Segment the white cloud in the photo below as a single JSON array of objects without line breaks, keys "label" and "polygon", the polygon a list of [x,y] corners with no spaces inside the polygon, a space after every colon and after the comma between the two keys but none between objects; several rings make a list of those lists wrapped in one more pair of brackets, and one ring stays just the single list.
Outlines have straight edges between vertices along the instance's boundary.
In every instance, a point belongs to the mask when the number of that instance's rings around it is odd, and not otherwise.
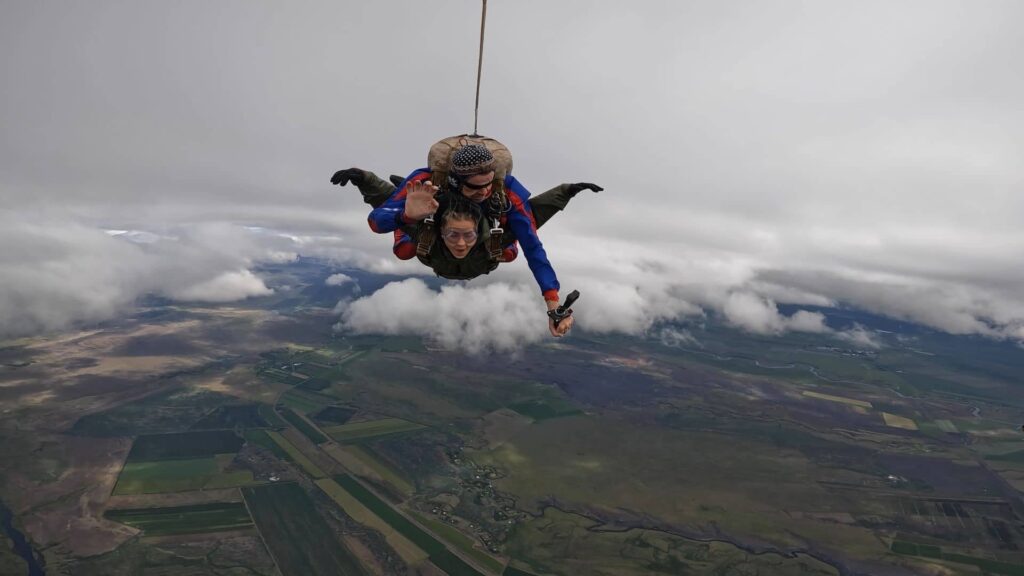
[{"label": "white cloud", "polygon": [[357,283],[354,279],[347,275],[342,273],[337,273],[328,277],[325,281],[325,285],[330,286],[341,286],[350,283]]},{"label": "white cloud", "polygon": [[509,351],[548,337],[547,318],[538,298],[524,286],[497,283],[479,288],[468,288],[459,285],[445,286],[438,292],[432,290],[419,279],[408,279],[400,282],[392,282],[370,295],[351,302],[345,306],[336,329],[342,332],[421,335],[449,349],[457,349],[475,353],[492,350]]},{"label": "white cloud", "polygon": [[858,347],[865,348],[878,349],[883,346],[877,334],[876,335],[857,323],[854,327],[847,330],[835,333],[836,337]]},{"label": "white cloud", "polygon": [[[607,188],[600,194],[584,193],[540,233],[565,289],[582,288],[577,323],[590,331],[642,332],[661,322],[717,310],[742,328],[772,335],[792,329],[825,333],[811,312],[781,316],[776,304],[825,306],[843,304],[957,333],[1024,340],[1024,194],[1024,110],[1024,76],[1011,74],[1024,39],[1010,23],[1024,19],[1024,4],[920,0],[896,3],[757,3],[739,11],[714,3],[637,3],[572,0],[558,3],[518,2],[495,6],[496,33],[489,36],[480,128],[513,148],[517,177],[536,193],[563,181],[590,180]],[[233,12],[167,3],[110,11],[27,1],[5,12],[0,28],[3,72],[19,81],[0,90],[0,253],[0,334],[55,328],[118,314],[143,293],[176,294],[263,262],[290,262],[297,253],[376,273],[430,275],[417,261],[398,262],[390,253],[391,237],[370,233],[359,192],[326,183],[332,171],[355,164],[385,175],[421,166],[431,140],[464,130],[471,92],[432,91],[411,102],[390,80],[453,87],[473,73],[474,60],[451,59],[453,47],[473,40],[473,17],[461,2],[368,3],[353,15],[343,2],[281,16],[269,4],[249,3]],[[541,306],[521,260],[471,284],[474,288],[522,281],[531,311]],[[410,60],[401,44],[380,44],[374,23],[385,22],[422,51]],[[461,23],[462,37],[438,38],[422,19]],[[262,291],[251,279],[220,280],[242,294]],[[155,43],[143,22],[155,19],[168,23]],[[430,71],[420,64],[444,59],[453,65]],[[529,29],[534,42],[523,44],[515,31]],[[311,52],[336,55],[331,60],[302,58]]]},{"label": "white cloud", "polygon": [[189,301],[216,302],[220,303],[241,300],[249,297],[270,295],[274,291],[266,286],[263,281],[248,270],[241,270],[230,272],[226,272],[206,281],[169,292],[169,296],[176,300]]}]

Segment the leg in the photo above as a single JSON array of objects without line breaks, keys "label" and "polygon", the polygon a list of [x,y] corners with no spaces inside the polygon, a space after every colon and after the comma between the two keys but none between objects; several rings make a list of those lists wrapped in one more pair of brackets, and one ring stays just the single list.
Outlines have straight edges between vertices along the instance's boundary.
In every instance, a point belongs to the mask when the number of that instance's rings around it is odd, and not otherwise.
[{"label": "leg", "polygon": [[528,201],[531,207],[536,225],[538,229],[558,212],[565,208],[568,203],[575,194],[570,194],[568,190],[570,184],[562,184],[539,195],[530,198]]},{"label": "leg", "polygon": [[383,180],[373,173],[365,170],[365,175],[362,184],[357,184],[365,202],[375,209],[386,201],[395,192],[395,186],[387,181]]}]

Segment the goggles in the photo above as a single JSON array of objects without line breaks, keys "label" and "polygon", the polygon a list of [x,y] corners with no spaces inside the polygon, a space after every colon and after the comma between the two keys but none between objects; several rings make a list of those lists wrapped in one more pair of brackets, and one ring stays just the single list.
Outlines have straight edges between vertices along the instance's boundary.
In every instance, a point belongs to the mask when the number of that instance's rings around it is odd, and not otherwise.
[{"label": "goggles", "polygon": [[461,184],[464,187],[473,190],[482,190],[492,186],[493,182],[488,182],[484,184],[473,184],[466,181],[462,181]]},{"label": "goggles", "polygon": [[443,239],[449,242],[455,243],[461,238],[468,244],[473,244],[478,237],[478,233],[474,230],[462,232],[455,230],[448,230],[441,233]]}]

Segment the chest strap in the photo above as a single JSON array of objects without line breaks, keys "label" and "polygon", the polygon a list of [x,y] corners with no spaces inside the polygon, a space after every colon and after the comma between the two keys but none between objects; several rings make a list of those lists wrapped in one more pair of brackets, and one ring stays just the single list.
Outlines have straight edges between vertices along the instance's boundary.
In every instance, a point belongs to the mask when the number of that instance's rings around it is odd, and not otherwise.
[{"label": "chest strap", "polygon": [[433,216],[429,216],[420,223],[418,235],[416,253],[419,258],[426,258],[429,256],[435,238],[434,221]]},{"label": "chest strap", "polygon": [[491,221],[491,228],[489,233],[488,244],[489,256],[492,261],[499,262],[504,262],[503,251],[501,241],[504,232],[496,218]]}]

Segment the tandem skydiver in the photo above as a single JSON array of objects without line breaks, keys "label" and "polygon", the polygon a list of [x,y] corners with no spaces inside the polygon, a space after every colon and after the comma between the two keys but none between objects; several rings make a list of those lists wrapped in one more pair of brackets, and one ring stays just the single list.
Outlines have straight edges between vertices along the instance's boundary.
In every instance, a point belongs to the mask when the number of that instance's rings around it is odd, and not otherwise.
[{"label": "tandem skydiver", "polygon": [[[521,244],[532,272],[542,292],[549,312],[557,309],[559,284],[536,231],[582,190],[602,191],[602,187],[589,183],[564,184],[533,198],[525,188],[510,174],[498,180],[494,155],[482,144],[470,143],[457,148],[451,155],[441,187],[430,182],[435,171],[427,168],[417,170],[396,185],[381,179],[372,173],[355,168],[338,171],[332,178],[333,184],[344,185],[351,181],[359,188],[365,201],[374,208],[369,217],[370,228],[379,233],[394,233],[394,252],[400,259],[409,259],[414,255],[443,278],[468,279],[493,271],[499,263],[513,260],[517,256],[516,243]],[[562,336],[570,330],[573,322],[571,316],[556,322],[549,313],[549,331],[554,336]],[[440,224],[434,221],[434,213],[440,213]]]}]

